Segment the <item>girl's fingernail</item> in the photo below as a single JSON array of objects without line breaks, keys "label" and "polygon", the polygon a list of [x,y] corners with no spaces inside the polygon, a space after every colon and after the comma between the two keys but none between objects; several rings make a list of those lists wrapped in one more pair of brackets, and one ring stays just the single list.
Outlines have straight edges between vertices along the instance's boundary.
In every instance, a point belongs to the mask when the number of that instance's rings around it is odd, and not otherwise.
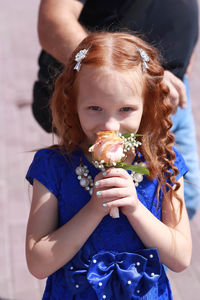
[{"label": "girl's fingernail", "polygon": [[96,194],[97,196],[101,196],[101,192],[99,191],[97,191]]},{"label": "girl's fingernail", "polygon": [[106,177],[106,172],[105,171],[102,173],[104,177],[105,175]]},{"label": "girl's fingernail", "polygon": [[103,203],[103,207],[107,207],[108,206],[107,203]]},{"label": "girl's fingernail", "polygon": [[95,183],[95,186],[99,186],[99,182],[97,180]]}]

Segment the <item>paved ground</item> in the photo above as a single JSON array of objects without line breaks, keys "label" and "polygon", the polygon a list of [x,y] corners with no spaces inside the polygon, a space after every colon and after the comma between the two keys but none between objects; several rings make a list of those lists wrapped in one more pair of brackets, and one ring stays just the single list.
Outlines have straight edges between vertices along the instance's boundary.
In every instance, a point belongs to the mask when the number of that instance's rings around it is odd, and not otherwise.
[{"label": "paved ground", "polygon": [[[28,273],[25,261],[24,248],[25,231],[30,205],[30,189],[24,179],[27,168],[31,161],[33,154],[31,150],[45,146],[51,143],[51,136],[43,132],[33,119],[30,108],[32,93],[32,83],[36,75],[37,68],[36,63],[37,56],[39,52],[39,45],[37,40],[36,27],[37,12],[39,0],[32,1],[18,0],[17,4],[11,0],[1,0],[1,6],[0,15],[1,19],[0,34],[1,38],[0,61],[1,68],[0,73],[0,80],[1,84],[0,93],[0,141],[0,154],[1,158],[0,165],[0,269],[0,300],[37,300],[41,299],[44,281],[39,281],[35,279]],[[198,300],[200,292],[200,264],[198,251],[200,247],[200,210],[191,223],[194,244],[192,264],[187,270],[179,274],[169,273],[173,285],[175,298],[177,300]],[[198,143],[200,147],[200,134],[199,130],[200,122],[199,116],[200,106],[199,96],[200,92],[199,80],[200,72],[200,46],[198,43],[198,53],[196,57],[195,64],[191,78],[191,86],[194,116],[196,122]]]}]

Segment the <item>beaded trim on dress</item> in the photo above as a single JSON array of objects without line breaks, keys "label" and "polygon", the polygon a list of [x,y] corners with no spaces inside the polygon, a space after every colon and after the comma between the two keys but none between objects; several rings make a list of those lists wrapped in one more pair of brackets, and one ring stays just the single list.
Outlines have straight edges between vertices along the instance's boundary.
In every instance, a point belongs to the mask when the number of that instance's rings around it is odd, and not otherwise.
[{"label": "beaded trim on dress", "polygon": [[[88,191],[90,195],[92,195],[94,183],[92,178],[90,174],[89,173],[88,167],[81,162],[79,166],[75,169],[76,174],[80,184],[85,190],[86,191]],[[140,184],[139,183],[143,181],[143,176],[142,174],[131,171],[130,175],[136,187]],[[137,162],[133,164],[135,165],[139,165],[143,167],[146,167],[146,164],[143,162],[137,163]]]}]

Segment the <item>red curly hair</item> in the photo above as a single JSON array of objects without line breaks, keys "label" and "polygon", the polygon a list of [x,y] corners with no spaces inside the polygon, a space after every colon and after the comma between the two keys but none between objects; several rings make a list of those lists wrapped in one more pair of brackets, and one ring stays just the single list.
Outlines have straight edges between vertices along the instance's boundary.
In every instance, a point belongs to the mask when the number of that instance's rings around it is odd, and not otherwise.
[{"label": "red curly hair", "polygon": [[[59,147],[66,150],[70,153],[79,147],[85,136],[80,125],[76,107],[78,90],[79,74],[74,68],[76,63],[75,56],[81,49],[90,49],[81,64],[81,69],[85,65],[91,65],[97,68],[99,67],[106,66],[118,71],[125,71],[132,70],[142,64],[142,60],[137,48],[145,50],[150,59],[148,63],[149,69],[142,73],[144,106],[143,115],[138,133],[143,134],[141,138],[142,144],[139,149],[147,162],[150,173],[149,179],[157,178],[159,183],[157,193],[162,189],[165,197],[167,189],[171,195],[170,199],[172,207],[172,196],[176,196],[180,203],[180,211],[182,211],[182,200],[177,196],[176,192],[181,185],[175,180],[179,170],[174,166],[175,154],[172,148],[174,141],[174,137],[170,130],[172,124],[170,116],[172,112],[172,106],[168,100],[169,90],[163,81],[164,70],[160,64],[158,54],[156,49],[136,36],[125,33],[117,33],[100,32],[91,34],[83,40],[73,53],[64,71],[58,78],[55,85],[55,89],[51,103],[51,107],[53,118],[53,125],[56,129],[59,139]],[[170,180],[174,188],[168,183]]]}]

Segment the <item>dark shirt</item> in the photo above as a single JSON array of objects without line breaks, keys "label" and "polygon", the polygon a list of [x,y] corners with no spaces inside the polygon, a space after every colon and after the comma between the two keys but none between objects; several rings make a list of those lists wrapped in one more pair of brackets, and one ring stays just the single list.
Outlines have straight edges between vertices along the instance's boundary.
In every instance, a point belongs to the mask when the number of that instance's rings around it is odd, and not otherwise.
[{"label": "dark shirt", "polygon": [[148,42],[158,48],[163,58],[162,64],[164,68],[169,70],[182,79],[186,71],[192,53],[198,37],[198,5],[197,0],[111,0],[107,1],[101,0],[86,0],[79,21],[88,29],[92,31],[96,30],[121,31],[131,30],[139,33]]}]

